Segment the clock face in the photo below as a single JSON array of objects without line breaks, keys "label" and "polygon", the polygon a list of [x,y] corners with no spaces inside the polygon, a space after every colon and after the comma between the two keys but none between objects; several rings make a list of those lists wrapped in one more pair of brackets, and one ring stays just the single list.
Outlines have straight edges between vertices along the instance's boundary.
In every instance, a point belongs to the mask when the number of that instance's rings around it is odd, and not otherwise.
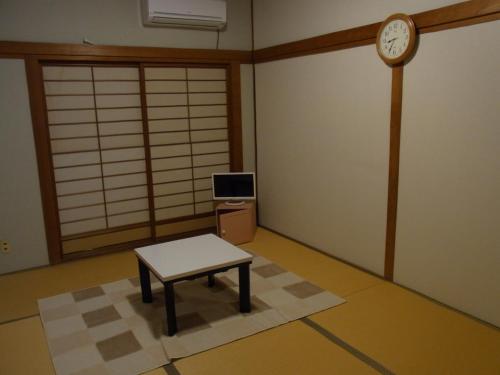
[{"label": "clock face", "polygon": [[380,37],[380,53],[389,59],[396,59],[403,55],[407,50],[410,44],[410,30],[407,24],[403,21],[396,19],[388,22],[382,30]]},{"label": "clock face", "polygon": [[403,62],[410,56],[414,49],[416,38],[416,29],[413,20],[407,15],[401,13],[397,13],[387,18],[382,24],[377,34],[376,45],[379,56],[389,65],[395,65]]}]

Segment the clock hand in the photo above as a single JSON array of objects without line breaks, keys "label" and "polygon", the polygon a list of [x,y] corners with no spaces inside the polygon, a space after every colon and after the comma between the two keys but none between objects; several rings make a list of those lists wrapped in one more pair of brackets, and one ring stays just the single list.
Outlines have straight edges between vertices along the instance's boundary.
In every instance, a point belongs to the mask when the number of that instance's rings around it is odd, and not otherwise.
[{"label": "clock hand", "polygon": [[389,49],[389,53],[390,53],[394,45],[394,43],[397,38],[393,38],[391,41],[391,45]]}]

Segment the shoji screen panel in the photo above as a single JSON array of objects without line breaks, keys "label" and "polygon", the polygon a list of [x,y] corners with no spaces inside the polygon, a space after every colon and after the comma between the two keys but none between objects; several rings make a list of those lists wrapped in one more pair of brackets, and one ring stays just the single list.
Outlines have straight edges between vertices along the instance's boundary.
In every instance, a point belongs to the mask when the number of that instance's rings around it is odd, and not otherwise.
[{"label": "shoji screen panel", "polygon": [[96,107],[99,130],[108,225],[112,228],[127,225],[149,222],[149,211],[146,169],[140,93],[139,71],[138,67],[93,67]]},{"label": "shoji screen panel", "polygon": [[227,77],[226,67],[178,66],[154,64],[64,64],[48,63],[42,65],[44,89],[54,188],[63,254],[95,249],[137,241],[154,241],[159,238],[209,228],[215,226],[211,186],[211,173],[230,171]]},{"label": "shoji screen panel", "polygon": [[[210,177],[213,172],[225,172],[230,170],[227,112],[226,73],[225,68],[195,68],[156,66],[149,66],[144,68],[145,85],[154,200],[158,236],[168,235],[185,231],[209,227],[214,225],[213,217],[205,217],[213,212],[211,181]],[[163,224],[171,220],[183,220],[175,226]]]},{"label": "shoji screen panel", "polygon": [[226,69],[215,69],[187,68],[190,126],[190,133],[192,145],[195,210],[196,214],[213,211],[211,181],[211,174],[215,172],[230,172],[230,166],[227,115]]},{"label": "shoji screen panel", "polygon": [[139,74],[139,67],[95,66],[43,66],[43,73],[48,125],[49,129],[61,234],[64,253],[90,249],[138,239],[148,238],[150,234],[149,223],[150,219],[142,122]]}]

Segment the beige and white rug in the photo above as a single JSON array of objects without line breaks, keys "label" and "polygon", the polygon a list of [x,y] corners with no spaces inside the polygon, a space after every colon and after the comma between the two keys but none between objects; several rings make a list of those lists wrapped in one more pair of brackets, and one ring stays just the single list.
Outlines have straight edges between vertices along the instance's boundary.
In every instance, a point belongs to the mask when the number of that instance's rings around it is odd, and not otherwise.
[{"label": "beige and white rug", "polygon": [[239,314],[238,273],[237,268],[216,275],[216,286],[209,288],[205,278],[175,284],[178,333],[172,337],[166,336],[163,286],[157,281],[152,284],[154,301],[151,305],[142,303],[138,278],[121,280],[91,288],[38,300],[40,313],[53,362],[57,374],[87,375],[94,374],[138,374],[165,365],[174,359],[198,353],[340,304],[346,301],[314,285],[260,256],[256,256],[251,266],[252,313]]}]

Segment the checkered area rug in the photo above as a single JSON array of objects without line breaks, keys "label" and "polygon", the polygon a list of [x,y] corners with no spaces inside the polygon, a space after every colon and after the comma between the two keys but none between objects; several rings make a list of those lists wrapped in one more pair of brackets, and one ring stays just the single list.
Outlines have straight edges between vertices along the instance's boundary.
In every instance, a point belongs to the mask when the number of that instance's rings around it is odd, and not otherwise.
[{"label": "checkered area rug", "polygon": [[159,281],[152,282],[153,304],[142,304],[139,278],[121,280],[91,288],[50,297],[38,301],[40,313],[56,374],[88,375],[95,374],[138,374],[164,365],[175,359],[204,351],[343,303],[343,299],[314,285],[260,256],[255,256],[250,272],[252,312],[243,314],[239,312],[238,268],[216,275],[216,286],[208,287],[207,277],[174,284],[178,333],[173,337],[166,336],[166,322],[163,287]]}]

